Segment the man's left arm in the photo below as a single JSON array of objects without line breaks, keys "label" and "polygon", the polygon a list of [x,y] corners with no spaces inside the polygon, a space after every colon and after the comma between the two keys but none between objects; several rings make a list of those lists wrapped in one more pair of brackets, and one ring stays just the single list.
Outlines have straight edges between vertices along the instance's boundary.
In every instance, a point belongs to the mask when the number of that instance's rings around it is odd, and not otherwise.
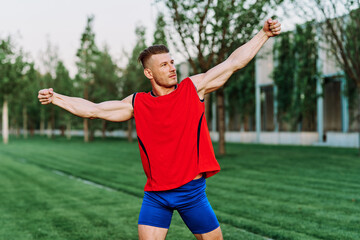
[{"label": "man's left arm", "polygon": [[203,99],[205,94],[212,92],[223,86],[233,73],[242,68],[246,66],[254,57],[267,40],[271,37],[279,35],[281,30],[281,24],[276,20],[268,19],[265,23],[261,31],[260,31],[248,42],[237,49],[223,62],[204,73],[196,75],[190,77],[194,83],[197,89],[200,99]]}]

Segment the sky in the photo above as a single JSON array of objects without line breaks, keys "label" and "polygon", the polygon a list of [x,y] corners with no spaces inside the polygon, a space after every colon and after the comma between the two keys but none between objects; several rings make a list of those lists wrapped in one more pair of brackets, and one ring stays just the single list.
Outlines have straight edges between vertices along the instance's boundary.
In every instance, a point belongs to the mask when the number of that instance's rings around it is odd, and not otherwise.
[{"label": "sky", "polygon": [[[57,50],[59,58],[70,71],[71,76],[76,75],[76,52],[80,45],[80,39],[86,24],[87,16],[91,15],[95,16],[93,28],[96,35],[96,43],[101,50],[106,44],[110,50],[111,54],[118,65],[125,66],[126,62],[124,51],[130,53],[135,45],[135,27],[140,24],[146,27],[147,35],[147,44],[150,45],[152,41],[156,18],[158,11],[161,10],[159,6],[154,4],[155,0],[51,0],[0,0],[0,39],[5,38],[10,35],[14,40],[18,48],[22,47],[25,52],[29,53],[31,57],[35,62],[37,66],[41,71],[41,53],[45,52],[49,41]],[[292,20],[288,18],[282,22],[284,31],[290,29],[294,22],[294,16]],[[284,15],[284,10],[279,9],[277,15]],[[178,56],[174,55],[179,63]]]},{"label": "sky", "polygon": [[152,0],[68,0],[0,0],[0,39],[8,36],[12,36],[17,47],[22,48],[25,52],[29,53],[39,67],[41,52],[45,52],[48,40],[54,46],[58,48],[58,55],[60,59],[64,61],[72,76],[76,73],[76,50],[79,48],[81,35],[85,28],[87,16],[91,15],[95,16],[93,28],[96,35],[96,43],[101,50],[105,44],[109,47],[111,55],[120,65],[124,63],[124,56],[123,51],[130,52],[135,44],[135,27],[140,24],[146,27],[147,33],[147,43],[151,44],[157,13],[158,6],[154,5]]}]

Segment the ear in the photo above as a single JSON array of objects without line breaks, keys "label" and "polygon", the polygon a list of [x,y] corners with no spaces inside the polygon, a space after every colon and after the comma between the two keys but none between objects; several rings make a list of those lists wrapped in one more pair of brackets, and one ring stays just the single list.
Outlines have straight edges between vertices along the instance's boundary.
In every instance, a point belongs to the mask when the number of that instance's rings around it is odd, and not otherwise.
[{"label": "ear", "polygon": [[145,68],[144,71],[144,75],[149,79],[153,79],[153,75],[152,72],[149,68]]}]

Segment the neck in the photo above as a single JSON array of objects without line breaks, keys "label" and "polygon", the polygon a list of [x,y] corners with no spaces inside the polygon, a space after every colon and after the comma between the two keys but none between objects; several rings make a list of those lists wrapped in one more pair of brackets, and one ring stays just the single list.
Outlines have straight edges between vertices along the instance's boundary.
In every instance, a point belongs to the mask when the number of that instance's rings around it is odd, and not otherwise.
[{"label": "neck", "polygon": [[173,86],[172,86],[168,88],[158,86],[154,86],[153,85],[152,92],[155,96],[163,96],[169,94],[175,90],[176,89],[176,85],[175,85]]}]

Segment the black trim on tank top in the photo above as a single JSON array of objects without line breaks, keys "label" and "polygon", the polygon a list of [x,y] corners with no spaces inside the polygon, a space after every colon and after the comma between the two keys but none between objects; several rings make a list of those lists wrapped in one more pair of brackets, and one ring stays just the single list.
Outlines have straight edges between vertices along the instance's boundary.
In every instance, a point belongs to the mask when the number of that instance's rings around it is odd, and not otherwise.
[{"label": "black trim on tank top", "polygon": [[201,125],[204,114],[204,112],[203,112],[200,118],[198,126],[197,135],[197,162],[199,165],[199,147],[200,137]]},{"label": "black trim on tank top", "polygon": [[[151,89],[150,94],[150,95],[154,97],[159,97],[155,95]],[[175,85],[175,89],[173,90],[176,90],[178,86],[178,85],[179,84]]]},{"label": "black trim on tank top", "polygon": [[146,156],[148,161],[149,169],[150,178],[152,179],[151,169],[150,162],[147,152],[144,145],[139,137],[137,137],[140,145],[142,148]]},{"label": "black trim on tank top", "polygon": [[[190,80],[193,84],[196,91],[197,93],[197,88],[192,80],[190,78]],[[199,97],[200,102],[204,102],[205,98],[204,99],[200,99]]]},{"label": "black trim on tank top", "polygon": [[132,101],[132,105],[134,109],[134,107],[135,97],[137,93],[136,91],[133,95]]}]

